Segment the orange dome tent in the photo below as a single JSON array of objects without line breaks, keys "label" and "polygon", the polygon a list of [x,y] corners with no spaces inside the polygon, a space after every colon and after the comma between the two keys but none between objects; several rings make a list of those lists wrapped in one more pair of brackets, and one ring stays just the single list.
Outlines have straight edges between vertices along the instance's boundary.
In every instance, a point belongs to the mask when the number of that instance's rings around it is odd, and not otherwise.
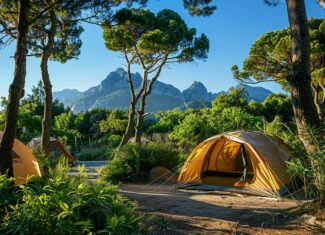
[{"label": "orange dome tent", "polygon": [[[16,184],[20,184],[25,182],[28,177],[35,176],[41,176],[41,172],[37,161],[35,157],[31,151],[27,146],[17,139],[15,139],[14,142],[12,151],[13,165],[13,170],[15,181]],[[2,140],[3,134],[4,133],[0,132],[0,141]]]},{"label": "orange dome tent", "polygon": [[[54,153],[55,158],[56,157],[58,157],[61,155],[65,156],[68,160],[69,163],[73,163],[74,162],[74,158],[70,151],[66,149],[66,147],[57,139],[53,137],[50,137],[49,150],[50,152]],[[41,137],[36,137],[38,138],[33,138],[28,144],[28,146],[33,147],[40,146],[41,142]]]},{"label": "orange dome tent", "polygon": [[269,136],[260,132],[250,131],[235,131],[215,136],[208,139],[199,144],[190,155],[185,163],[179,176],[178,181],[182,188],[214,190],[241,192],[250,194],[274,196],[283,193],[286,189],[285,185],[289,183],[289,178],[286,172],[286,166],[285,161],[290,160],[292,156],[287,145],[283,143],[280,139]]}]

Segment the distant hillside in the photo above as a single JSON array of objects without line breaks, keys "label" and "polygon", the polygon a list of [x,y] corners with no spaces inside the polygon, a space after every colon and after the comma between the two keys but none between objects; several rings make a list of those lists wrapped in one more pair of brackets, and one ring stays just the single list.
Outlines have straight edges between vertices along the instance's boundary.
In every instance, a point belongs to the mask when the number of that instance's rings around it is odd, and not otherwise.
[{"label": "distant hillside", "polygon": [[83,93],[75,89],[65,89],[63,90],[58,92],[54,92],[53,94],[53,98],[55,99],[59,99],[62,103],[63,102],[65,106],[69,106],[73,105],[74,102],[82,97]]},{"label": "distant hillside", "polygon": [[263,102],[266,97],[272,93],[272,92],[262,87],[254,87],[246,85],[240,85],[244,87],[247,93],[247,101],[254,100],[258,102]]},{"label": "distant hillside", "polygon": [[[130,99],[129,88],[127,80],[127,72],[122,68],[118,68],[116,71],[112,72],[102,81],[100,85],[92,87],[84,92],[81,92],[75,89],[66,89],[53,93],[53,97],[63,102],[65,106],[70,106],[74,112],[90,110],[95,108],[116,109],[128,110]],[[174,86],[158,81],[157,80],[153,87],[152,93],[148,97],[146,110],[150,112],[161,111],[177,108],[185,108],[190,107],[194,108],[211,107],[211,102],[221,93],[216,93],[208,92],[205,86],[200,82],[196,81],[188,88],[182,92]],[[272,92],[262,87],[253,87],[245,85],[248,96],[248,100],[254,100],[261,102]],[[132,77],[135,89],[139,89],[142,79],[140,73],[134,73]]]}]

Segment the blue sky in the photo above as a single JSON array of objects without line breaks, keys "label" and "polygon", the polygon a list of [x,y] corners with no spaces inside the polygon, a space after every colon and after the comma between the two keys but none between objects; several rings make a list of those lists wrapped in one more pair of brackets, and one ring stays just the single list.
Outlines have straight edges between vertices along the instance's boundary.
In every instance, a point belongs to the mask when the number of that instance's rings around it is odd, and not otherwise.
[{"label": "blue sky", "polygon": [[[173,85],[181,90],[185,89],[195,81],[201,81],[209,91],[217,92],[222,90],[226,90],[231,86],[236,85],[229,68],[234,64],[241,65],[246,57],[253,42],[266,32],[288,27],[288,19],[284,0],[277,7],[267,7],[262,0],[213,0],[219,9],[210,17],[191,17],[183,7],[181,0],[150,0],[148,6],[152,11],[156,12],[164,8],[168,8],[178,12],[184,19],[190,27],[195,27],[199,33],[205,33],[210,40],[210,48],[209,57],[205,62],[201,61],[184,64],[176,64],[164,69],[159,80]],[[49,68],[54,92],[66,88],[74,88],[83,91],[94,85],[98,85],[106,76],[110,72],[119,67],[125,67],[124,61],[119,53],[109,51],[104,47],[101,28],[91,25],[84,25],[85,31],[82,36],[83,45],[79,59],[69,61],[65,64],[50,61]],[[7,96],[9,86],[13,78],[14,60],[10,57],[14,54],[15,44],[0,51],[0,96]],[[39,59],[28,57],[27,67],[26,90],[28,94],[32,86],[40,80]],[[321,18],[325,17],[325,11],[313,0],[305,0],[308,17]],[[281,92],[281,88],[274,83],[259,84],[275,92]]]}]

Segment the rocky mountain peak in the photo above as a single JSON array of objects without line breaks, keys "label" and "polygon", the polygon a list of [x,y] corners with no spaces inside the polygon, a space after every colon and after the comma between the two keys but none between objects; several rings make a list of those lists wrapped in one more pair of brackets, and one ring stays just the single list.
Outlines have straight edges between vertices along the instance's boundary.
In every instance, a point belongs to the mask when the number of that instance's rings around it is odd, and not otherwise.
[{"label": "rocky mountain peak", "polygon": [[194,81],[191,86],[183,91],[184,97],[186,102],[190,102],[196,100],[206,100],[210,101],[211,98],[210,97],[211,94],[209,94],[206,88],[202,83],[198,81]]},{"label": "rocky mountain peak", "polygon": [[206,91],[207,93],[207,90],[205,86],[200,82],[198,81],[194,81],[191,86],[187,89],[185,90],[192,90],[201,91],[205,93]]},{"label": "rocky mountain peak", "polygon": [[[101,83],[102,88],[106,90],[119,89],[128,87],[127,78],[127,73],[122,67],[118,68],[114,71],[110,73],[109,74]],[[132,75],[132,79],[134,83],[135,88],[136,87],[140,86],[141,80],[141,75],[138,73],[133,73]]]},{"label": "rocky mountain peak", "polygon": [[[127,110],[131,99],[127,77],[127,72],[122,68],[118,68],[109,74],[99,85],[90,88],[84,92],[80,92],[74,89],[70,90],[68,89],[53,93],[53,97],[63,102],[66,106],[70,106],[74,112],[77,112],[89,110],[96,108],[115,109],[122,109]],[[211,102],[217,97],[219,93],[208,92],[206,87],[200,81],[194,81],[189,88],[186,89],[182,92],[172,85],[164,83],[157,80],[153,87],[152,93],[148,97],[146,111],[153,112],[185,107],[184,102],[195,108],[206,107],[211,106]],[[269,90],[259,87],[244,86],[248,94],[248,101],[252,99],[261,102],[271,93]],[[135,90],[139,88],[143,79],[139,73],[132,73],[132,78]]]}]

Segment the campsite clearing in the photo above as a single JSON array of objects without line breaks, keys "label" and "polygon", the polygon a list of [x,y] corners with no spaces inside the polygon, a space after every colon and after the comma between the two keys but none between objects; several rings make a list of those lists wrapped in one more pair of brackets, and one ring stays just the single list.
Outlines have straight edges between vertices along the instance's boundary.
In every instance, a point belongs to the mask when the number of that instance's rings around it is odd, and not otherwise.
[{"label": "campsite clearing", "polygon": [[[164,185],[159,188],[159,185],[129,184],[121,184],[120,188],[123,194],[129,198],[139,203],[139,212],[144,214],[148,225],[153,227],[154,232],[150,234],[246,234],[263,235],[284,234],[288,235],[297,234],[320,234],[307,228],[292,217],[291,210],[300,206],[305,202],[297,200],[252,196],[223,192],[218,193],[214,192],[183,191],[176,190],[175,185]],[[95,170],[104,166],[108,163],[104,161],[85,161],[80,163],[85,165],[87,172],[97,176],[90,178],[98,179],[98,172]],[[73,171],[75,166],[70,174],[78,174]]]},{"label": "campsite clearing", "polygon": [[236,194],[221,194],[202,192],[189,192],[176,190],[174,186],[162,186],[162,187],[131,184],[124,184],[120,186],[122,192],[129,198],[139,202],[141,212],[144,213],[149,225],[154,226],[155,234],[259,234],[313,234],[291,217],[288,211],[302,204],[304,202],[286,199],[269,198]]}]

